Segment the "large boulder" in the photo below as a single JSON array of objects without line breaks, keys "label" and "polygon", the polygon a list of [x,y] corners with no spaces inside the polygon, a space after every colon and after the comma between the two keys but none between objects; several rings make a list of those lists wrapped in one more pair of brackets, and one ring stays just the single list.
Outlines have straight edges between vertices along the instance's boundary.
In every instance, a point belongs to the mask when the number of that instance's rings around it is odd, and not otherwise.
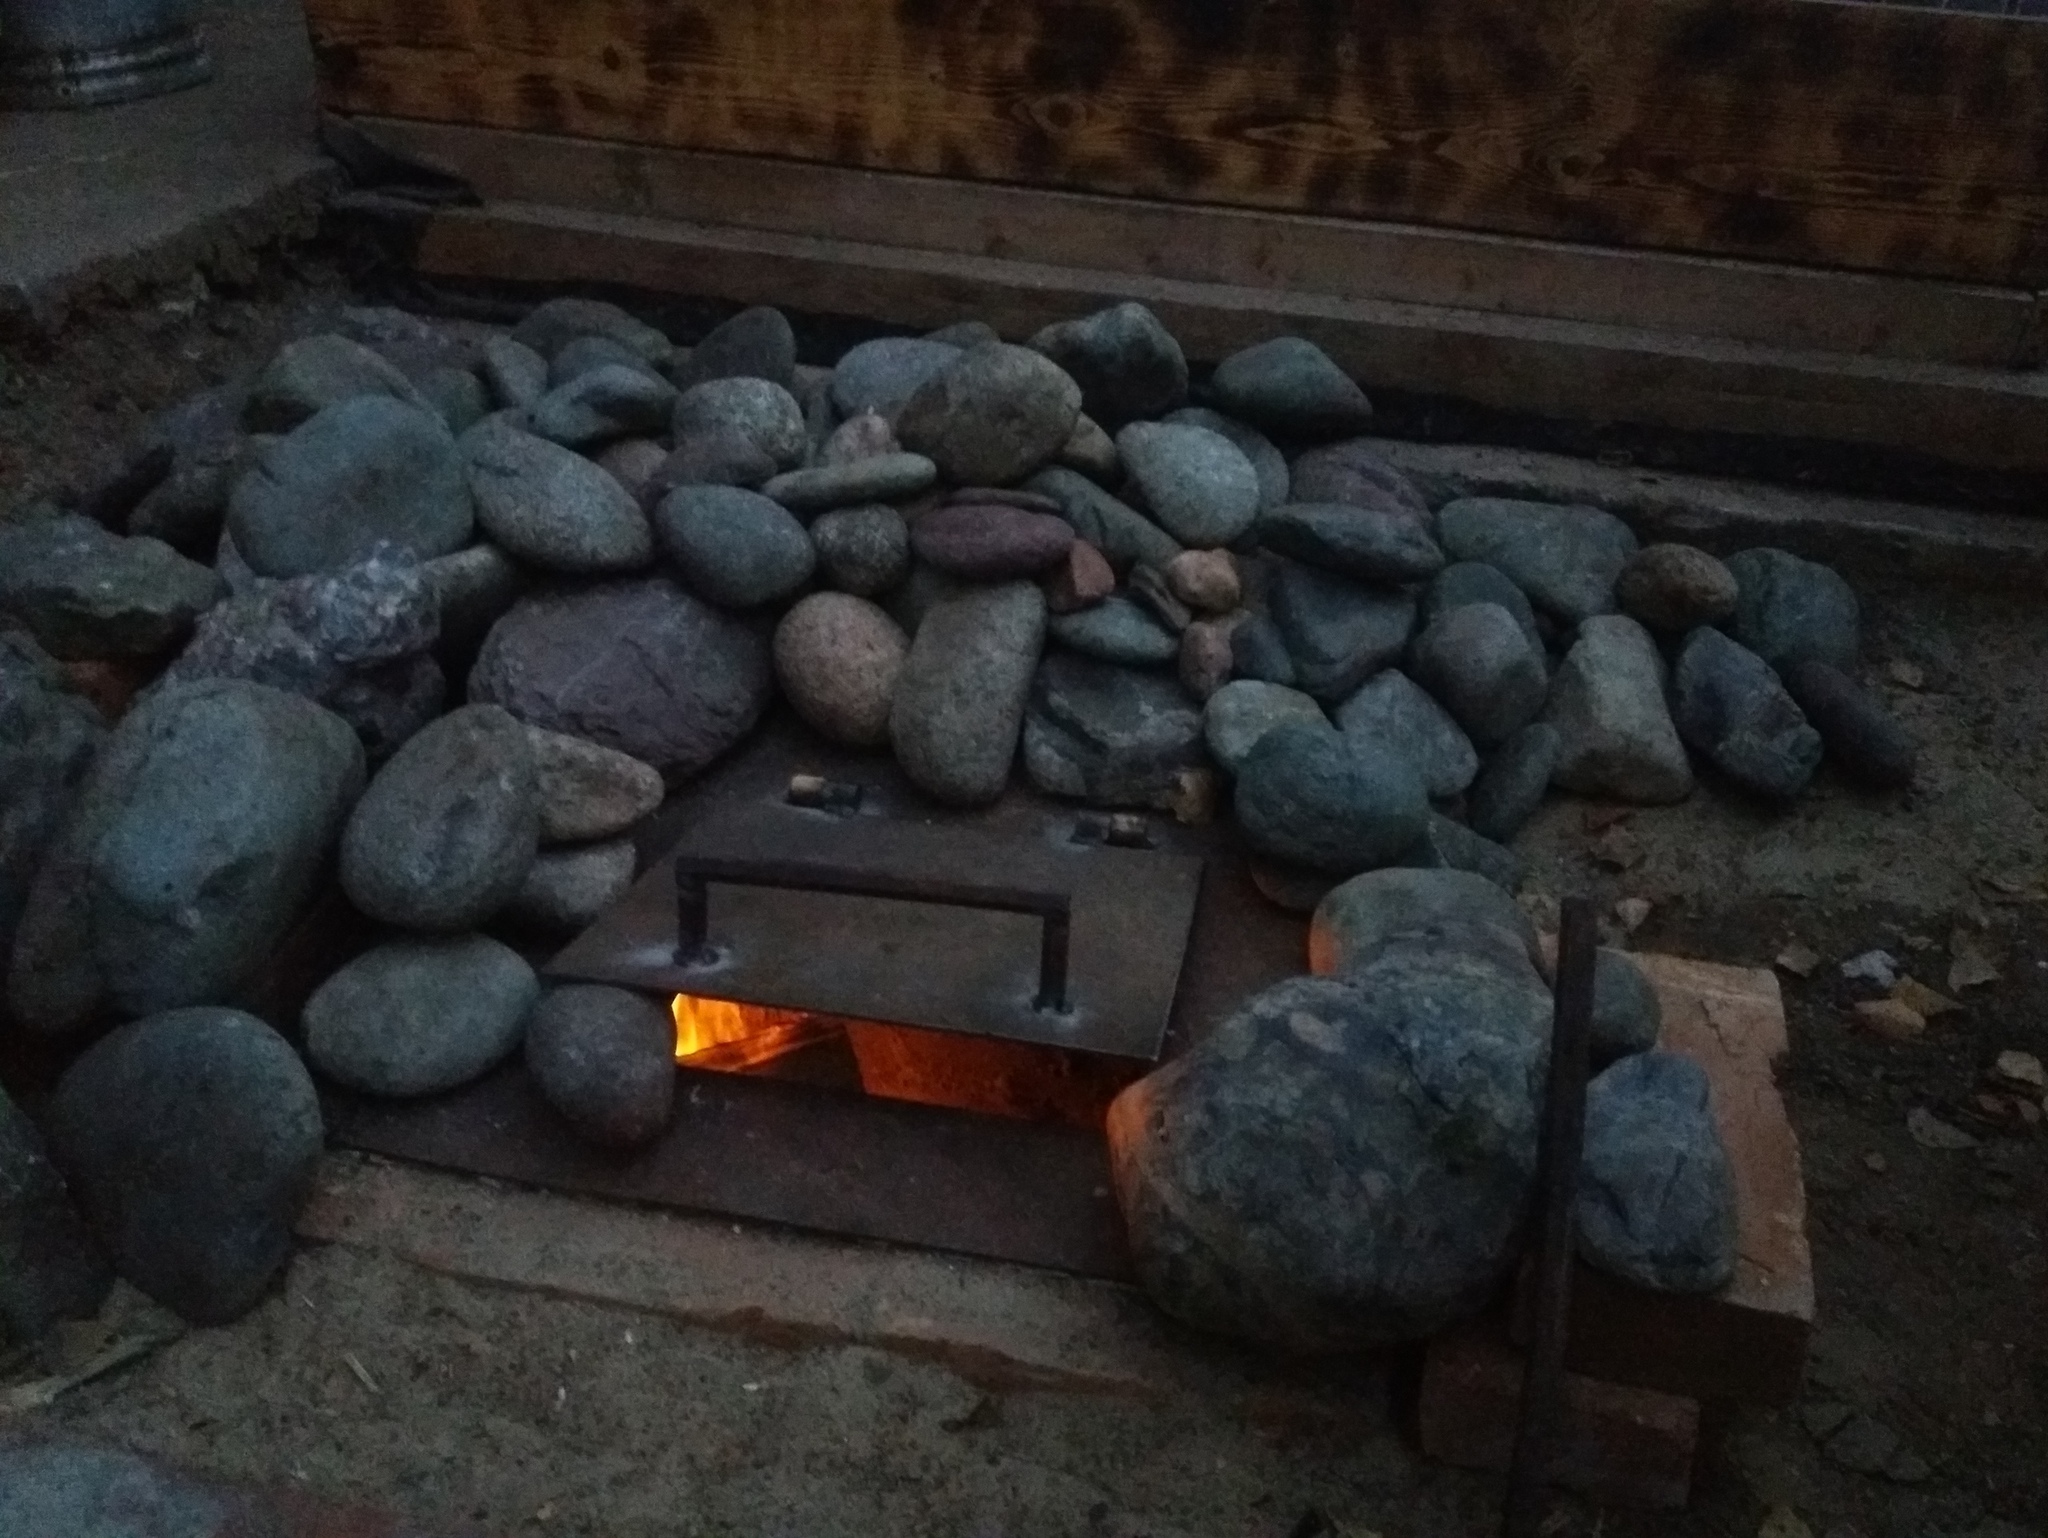
[{"label": "large boulder", "polygon": [[1202,715],[1173,681],[1157,673],[1140,671],[1055,651],[1038,668],[1026,713],[1022,742],[1024,766],[1033,783],[1042,791],[1103,806],[1169,808],[1178,797],[1184,773],[1199,766],[1203,759]]},{"label": "large boulder", "polygon": [[0,613],[17,619],[52,655],[67,660],[158,655],[183,643],[196,619],[224,593],[216,573],[154,538],[114,536],[88,517],[68,515],[0,526]]},{"label": "large boulder", "polygon": [[469,542],[474,526],[474,507],[457,441],[439,416],[383,396],[357,396],[326,408],[289,433],[264,445],[230,494],[227,525],[239,555],[260,575],[284,578],[332,569],[362,558],[379,542],[392,542],[426,558],[451,553]]},{"label": "large boulder", "polygon": [[1690,1058],[1654,1050],[1624,1057],[1594,1078],[1587,1088],[1585,1139],[1576,1206],[1578,1250],[1594,1267],[1646,1288],[1685,1293],[1715,1292],[1733,1278],[1738,1256],[1733,1174],[1710,1105],[1711,1086],[1705,1071]]},{"label": "large boulder", "polygon": [[0,631],[0,960],[8,956],[35,874],[106,735],[105,724],[95,706],[69,690],[57,665],[32,639],[17,632]]},{"label": "large boulder", "polygon": [[964,589],[941,598],[924,614],[898,679],[890,715],[890,738],[900,765],[918,787],[942,802],[975,806],[996,800],[1006,785],[1046,628],[1045,600],[1036,585],[1015,582]]},{"label": "large boulder", "polygon": [[230,998],[269,955],[295,919],[364,781],[364,755],[356,735],[341,718],[304,699],[243,681],[209,681],[164,689],[136,705],[109,737],[31,888],[8,976],[9,1001],[18,1018],[34,1029],[57,1032],[81,1029],[107,1014],[132,1016]]},{"label": "large boulder", "polygon": [[412,738],[376,775],[349,818],[341,843],[340,879],[351,902],[364,914],[403,928],[446,932],[476,927],[496,912],[516,891],[539,847],[539,791],[535,762],[525,729],[509,713],[493,705],[470,705],[441,718]]},{"label": "large boulder", "polygon": [[479,934],[447,937],[407,937],[378,945],[337,970],[308,999],[301,1018],[307,1055],[323,1075],[359,1091],[385,1097],[415,1097],[443,1092],[481,1076],[517,1049],[540,988],[532,967],[508,946]]},{"label": "large boulder", "polygon": [[439,711],[444,689],[442,674],[430,655],[441,630],[441,594],[429,569],[401,548],[380,544],[362,558],[332,571],[276,582],[259,580],[204,614],[191,641],[162,676],[161,686],[207,679],[243,679],[302,696],[334,711],[353,726],[373,759],[384,757]]},{"label": "large boulder", "polygon": [[89,1317],[98,1310],[114,1280],[111,1267],[80,1214],[62,1178],[50,1162],[45,1142],[38,1128],[0,1090],[0,1333],[23,1342],[34,1341],[60,1319]]},{"label": "large boulder", "polygon": [[1066,441],[1080,412],[1081,390],[1074,380],[1041,353],[998,342],[967,349],[925,380],[904,404],[894,426],[905,449],[930,457],[945,478],[959,485],[1003,486],[1017,481],[1049,462]]},{"label": "large boulder", "polygon": [[655,767],[671,785],[696,774],[743,738],[755,726],[773,693],[768,644],[758,632],[659,577],[577,591],[536,595],[517,604],[492,628],[467,682],[470,700],[501,705],[524,722],[615,748]]},{"label": "large boulder", "polygon": [[1142,304],[1128,301],[1080,318],[1048,325],[1030,338],[1028,345],[1051,359],[1076,381],[1082,393],[1082,409],[1097,420],[1114,426],[1134,419],[1158,417],[1179,404],[1188,391],[1188,366],[1180,345],[1152,311]]},{"label": "large boulder", "polygon": [[1396,862],[1421,842],[1426,829],[1428,801],[1421,776],[1407,756],[1381,745],[1310,724],[1284,724],[1264,734],[1238,767],[1234,806],[1242,835],[1253,850],[1270,858],[1342,876]]},{"label": "large boulder", "polygon": [[1350,1351],[1421,1339],[1481,1307],[1507,1273],[1533,1188],[1547,999],[1539,985],[1508,972],[1392,966],[1348,980],[1298,977],[1260,993],[1195,1048],[1119,1095],[1107,1118],[1114,1180],[1140,1282],[1165,1311],[1200,1328],[1303,1353]]},{"label": "large boulder", "polygon": [[1498,498],[1464,498],[1445,505],[1437,515],[1438,538],[1451,559],[1492,564],[1520,586],[1538,608],[1569,624],[1616,609],[1615,586],[1622,570],[1638,548],[1634,533],[1620,519],[1596,508]]},{"label": "large boulder", "polygon": [[526,1066],[542,1095],[580,1135],[601,1147],[627,1151],[650,1142],[666,1128],[672,1113],[675,1087],[675,1025],[666,1010],[643,994],[601,985],[573,984],[553,989],[533,1011],[525,1039]]},{"label": "large boulder", "polygon": [[1555,784],[1571,791],[1651,804],[1683,800],[1692,792],[1693,774],[1665,699],[1662,661],[1648,632],[1633,619],[1611,614],[1582,622],[1578,638],[1556,673],[1542,716],[1560,738],[1560,754],[1552,777]]},{"label": "large boulder", "polygon": [[542,570],[577,576],[631,572],[650,565],[655,548],[646,516],[618,479],[590,460],[544,438],[519,430],[498,419],[480,424],[460,440],[478,520],[489,537],[512,556]]},{"label": "large boulder", "polygon": [[1672,714],[1682,738],[1741,786],[1761,796],[1782,800],[1797,796],[1812,779],[1822,756],[1822,740],[1774,671],[1760,657],[1714,628],[1702,627],[1692,632],[1681,648],[1673,671]]},{"label": "large boulder", "polygon": [[816,593],[793,605],[778,624],[774,639],[775,671],[786,697],[806,723],[828,739],[858,747],[878,747],[887,745],[892,704],[909,648],[908,638],[884,610],[868,601],[841,593]]},{"label": "large boulder", "polygon": [[127,1280],[195,1324],[227,1323],[253,1307],[290,1254],[292,1224],[309,1191],[324,1141],[318,1095],[303,1065],[284,1038],[255,1017],[226,1008],[187,1008],[157,1014],[124,1026],[95,1044],[66,1071],[49,1106],[50,1150],[97,1236]]}]

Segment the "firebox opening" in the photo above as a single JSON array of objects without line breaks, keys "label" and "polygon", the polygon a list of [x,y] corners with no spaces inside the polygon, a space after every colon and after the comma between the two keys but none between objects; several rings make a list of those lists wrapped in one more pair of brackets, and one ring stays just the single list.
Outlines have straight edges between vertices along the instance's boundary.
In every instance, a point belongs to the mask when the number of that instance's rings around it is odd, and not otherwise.
[{"label": "firebox opening", "polygon": [[1018,1042],[837,1017],[679,993],[670,1004],[676,1027],[676,1061],[683,1068],[790,1078],[883,1098],[950,1107],[1021,1120],[1049,1120],[1099,1130],[1111,1098],[1142,1071],[1143,1064]]}]

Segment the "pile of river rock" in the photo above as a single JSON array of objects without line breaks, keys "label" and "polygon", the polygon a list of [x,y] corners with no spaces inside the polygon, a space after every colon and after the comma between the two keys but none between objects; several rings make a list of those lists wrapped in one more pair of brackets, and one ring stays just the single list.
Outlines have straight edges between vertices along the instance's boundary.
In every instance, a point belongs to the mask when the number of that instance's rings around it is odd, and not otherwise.
[{"label": "pile of river rock", "polygon": [[[830,368],[799,367],[785,317],[752,309],[687,350],[610,304],[559,298],[506,331],[354,309],[282,349],[254,379],[181,404],[92,513],[21,509],[0,533],[0,929],[11,1027],[83,1046],[36,1125],[0,1098],[0,1314],[18,1334],[92,1305],[113,1267],[192,1319],[228,1319],[254,1303],[282,1258],[323,1137],[312,1070],[363,1093],[407,1097],[448,1091],[521,1051],[544,1094],[589,1139],[629,1150],[672,1115],[671,1027],[657,1003],[611,988],[542,989],[526,956],[588,923],[634,879],[633,825],[748,735],[779,693],[823,737],[888,754],[936,802],[987,804],[1019,773],[1053,796],[1199,818],[1226,798],[1267,895],[1313,912],[1312,974],[1261,995],[1193,1052],[1127,1093],[1110,1121],[1120,1188],[1145,1279],[1164,1306],[1199,1323],[1296,1346],[1412,1338],[1478,1306],[1502,1278],[1529,1202],[1550,1007],[1537,938],[1515,901],[1511,839],[1550,787],[1639,803],[1685,798],[1700,764],[1758,796],[1795,797],[1826,754],[1878,785],[1910,778],[1911,749],[1856,678],[1858,605],[1836,573],[1780,551],[1649,546],[1602,510],[1474,497],[1436,506],[1373,450],[1361,389],[1309,341],[1280,337],[1228,357],[1193,394],[1181,347],[1142,305],[1124,304],[1007,345],[980,324],[860,343]],[[1602,953],[1600,1041],[1581,1228],[1588,1258],[1646,1286],[1714,1288],[1734,1265],[1729,1176],[1697,1067],[1656,1051],[1656,997],[1625,955]],[[236,1007],[321,885],[334,882],[388,937],[325,981],[285,1035]],[[111,723],[75,686],[113,672],[143,687]]]}]

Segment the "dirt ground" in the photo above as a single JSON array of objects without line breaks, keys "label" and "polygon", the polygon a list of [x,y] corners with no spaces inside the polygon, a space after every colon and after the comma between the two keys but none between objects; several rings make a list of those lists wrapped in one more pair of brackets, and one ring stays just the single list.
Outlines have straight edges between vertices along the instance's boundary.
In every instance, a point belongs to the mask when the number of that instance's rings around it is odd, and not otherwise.
[{"label": "dirt ground", "polygon": [[[1717,1416],[1690,1512],[1657,1518],[1574,1507],[1559,1533],[1755,1535],[1773,1507],[1789,1505],[1816,1538],[2006,1538],[2048,1531],[2048,1133],[1989,1079],[1999,1052],[2048,1053],[2048,678],[2048,607],[2021,596],[1901,586],[1864,590],[1869,668],[1925,746],[1924,782],[1909,799],[1871,799],[1827,778],[1791,812],[1763,812],[1710,785],[1684,807],[1639,812],[1611,825],[1583,802],[1557,802],[1521,840],[1539,888],[1650,901],[1635,946],[1762,967],[1796,941],[1821,958],[1808,978],[1782,972],[1793,1044],[1784,1084],[1805,1152],[1821,1310],[1807,1395],[1798,1408]],[[1403,1361],[1347,1367],[1315,1377],[1217,1360],[1214,1393],[1154,1402],[1033,1391],[989,1396],[942,1368],[853,1347],[784,1350],[615,1308],[466,1284],[337,1246],[300,1254],[283,1289],[240,1325],[192,1334],[128,1369],[67,1395],[30,1424],[110,1439],[230,1478],[290,1482],[431,1522],[501,1534],[996,1535],[1460,1535],[1494,1528],[1499,1482],[1425,1465],[1401,1432]],[[192,295],[75,323],[55,352],[0,359],[0,508],[88,483],[112,467],[146,413],[263,355],[299,304],[337,292],[330,274],[273,270],[242,295]],[[1849,1006],[1876,991],[1842,978],[1841,960],[1882,946],[1918,979],[1945,991],[1955,946],[1990,957],[1999,973],[1908,1043],[1860,1030]],[[1880,1422],[1926,1470],[1913,1483],[1853,1471],[1836,1426],[1846,1412]],[[1907,1114],[1922,1108],[1972,1135],[1977,1147],[1929,1149],[1908,1134]]]}]

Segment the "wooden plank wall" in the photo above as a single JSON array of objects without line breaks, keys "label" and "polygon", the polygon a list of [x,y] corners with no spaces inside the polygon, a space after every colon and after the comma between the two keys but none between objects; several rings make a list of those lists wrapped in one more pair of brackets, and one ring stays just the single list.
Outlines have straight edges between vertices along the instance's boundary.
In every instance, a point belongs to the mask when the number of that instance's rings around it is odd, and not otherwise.
[{"label": "wooden plank wall", "polygon": [[343,111],[1153,198],[1406,221],[1607,245],[1712,253],[2028,287],[2048,286],[2048,23],[1823,0],[306,0],[326,107]]}]

